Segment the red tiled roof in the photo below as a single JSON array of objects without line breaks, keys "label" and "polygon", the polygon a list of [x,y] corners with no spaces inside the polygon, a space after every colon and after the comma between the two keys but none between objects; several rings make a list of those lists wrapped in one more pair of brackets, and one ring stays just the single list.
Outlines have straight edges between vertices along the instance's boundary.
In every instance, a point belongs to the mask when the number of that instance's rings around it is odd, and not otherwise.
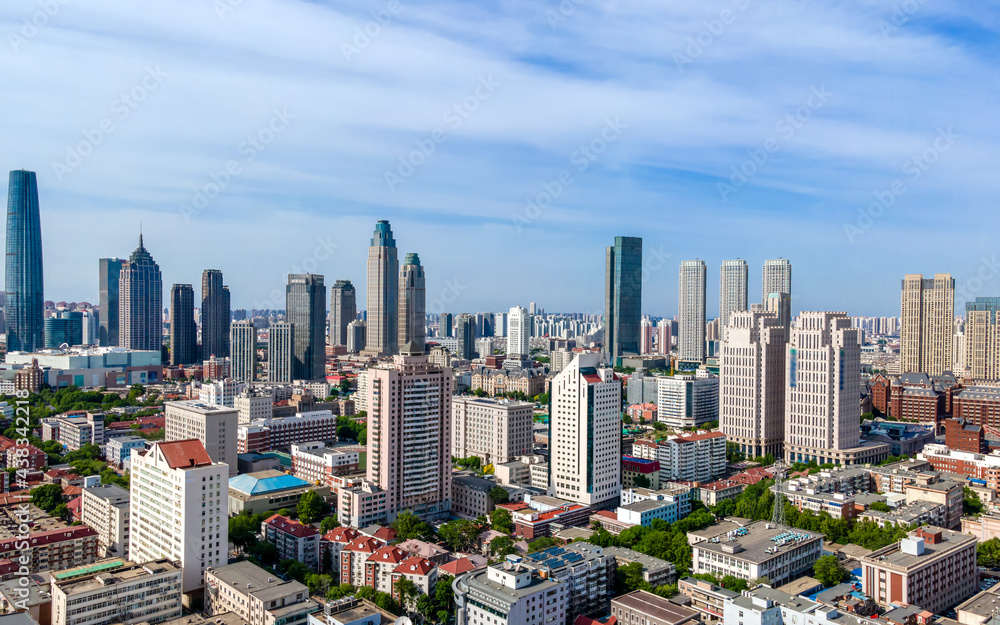
[{"label": "red tiled roof", "polygon": [[419,557],[410,557],[401,562],[394,570],[395,573],[402,573],[419,575],[424,576],[428,575],[434,568],[434,564],[425,558]]},{"label": "red tiled roof", "polygon": [[594,515],[605,517],[610,519],[617,520],[617,513],[607,510],[601,510],[594,513]]},{"label": "red tiled roof", "polygon": [[443,572],[449,575],[454,576],[474,570],[477,567],[466,557],[464,557],[444,564],[439,567],[439,571]]},{"label": "red tiled roof", "polygon": [[397,547],[387,545],[376,550],[368,557],[367,561],[384,562],[397,564],[406,559],[407,554]]},{"label": "red tiled roof", "polygon": [[63,488],[63,497],[76,497],[81,495],[83,488],[77,486],[70,485]]},{"label": "red tiled roof", "polygon": [[159,442],[154,444],[159,448],[168,464],[173,469],[181,468],[207,466],[212,464],[212,461],[200,440],[196,439],[180,440],[181,441]]},{"label": "red tiled roof", "polygon": [[365,536],[361,536],[347,544],[342,550],[347,551],[365,553],[372,553],[380,547],[381,543],[375,539]]},{"label": "red tiled roof", "polygon": [[708,433],[696,434],[683,437],[679,437],[674,440],[682,440],[692,442],[709,439],[722,437],[726,436],[721,432],[706,432]]},{"label": "red tiled roof", "polygon": [[327,532],[322,538],[322,540],[339,543],[347,544],[359,537],[360,533],[353,529],[348,527],[340,527]]},{"label": "red tiled roof", "polygon": [[601,621],[582,615],[578,615],[573,622],[573,625],[617,625],[618,621],[616,616],[609,617],[607,621]]},{"label": "red tiled roof", "polygon": [[293,535],[298,538],[302,538],[317,535],[319,531],[310,526],[277,514],[274,515],[265,520],[264,524],[284,533]]},{"label": "red tiled roof", "polygon": [[516,502],[512,503],[497,504],[495,507],[503,508],[513,512],[524,510],[530,507],[527,503],[521,502]]},{"label": "red tiled roof", "polygon": [[[94,529],[88,526],[77,526],[73,527],[60,528],[32,534],[30,534],[28,538],[32,547],[43,546],[54,543],[93,536],[95,537],[99,534]],[[15,545],[23,542],[23,537],[14,537],[6,539],[0,540],[0,552],[6,552],[15,549]]]},{"label": "red tiled roof", "polygon": [[394,528],[387,526],[382,527],[374,533],[374,537],[387,543],[392,541],[396,539],[397,535],[397,531]]}]

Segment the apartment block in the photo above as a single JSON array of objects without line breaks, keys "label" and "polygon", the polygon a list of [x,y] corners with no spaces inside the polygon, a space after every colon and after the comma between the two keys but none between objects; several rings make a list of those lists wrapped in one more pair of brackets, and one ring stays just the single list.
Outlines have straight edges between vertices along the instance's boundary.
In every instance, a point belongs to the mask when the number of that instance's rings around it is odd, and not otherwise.
[{"label": "apartment block", "polygon": [[682,374],[658,378],[657,404],[658,408],[657,420],[672,428],[679,429],[702,426],[707,423],[719,419],[719,378],[705,369],[699,369],[694,375]]},{"label": "apartment block", "polygon": [[699,612],[693,609],[680,605],[660,596],[644,590],[637,590],[614,598],[611,603],[611,615],[621,623],[655,623],[659,625],[679,625],[700,623]]},{"label": "apartment block", "polygon": [[199,440],[213,462],[227,465],[230,478],[237,474],[237,442],[238,412],[233,408],[191,400],[185,401],[167,402],[165,406],[165,441],[176,441],[194,439]]},{"label": "apartment block", "polygon": [[387,492],[368,480],[364,480],[360,485],[337,488],[337,507],[338,519],[341,524],[352,527],[365,527],[374,524],[387,522],[388,514]]},{"label": "apartment block", "polygon": [[357,445],[349,445],[330,447],[323,441],[311,441],[291,445],[292,472],[295,476],[310,482],[324,484],[330,486],[335,486],[335,477],[359,472],[360,462],[360,453],[364,452],[365,448]]},{"label": "apartment block", "polygon": [[130,492],[120,486],[109,484],[104,484],[83,489],[81,497],[81,520],[83,524],[95,529],[98,533],[98,553],[101,558],[118,557],[126,557],[128,553],[130,510]]},{"label": "apartment block", "polygon": [[292,559],[301,562],[313,570],[319,570],[320,565],[319,550],[321,534],[317,529],[275,513],[261,524],[261,535],[263,539],[277,547],[279,560]]},{"label": "apartment block", "polygon": [[726,436],[721,432],[708,432],[699,434],[672,437],[659,442],[657,449],[657,459],[660,465],[660,483],[671,481],[691,481],[708,482],[726,473]]},{"label": "apartment block", "polygon": [[298,413],[293,416],[257,420],[238,426],[237,453],[245,453],[275,450],[289,450],[293,444],[318,441],[327,442],[336,442],[336,425],[337,417],[331,410],[317,410],[312,412]]},{"label": "apartment block", "polygon": [[31,574],[49,571],[57,571],[92,563],[97,559],[98,543],[98,532],[89,526],[77,526],[52,529],[0,540],[0,560],[6,559],[27,567]]},{"label": "apartment block", "polygon": [[264,389],[246,388],[234,398],[234,406],[238,414],[238,424],[247,424],[258,419],[269,419],[273,416],[274,396],[270,390]]},{"label": "apartment block", "polygon": [[542,576],[539,571],[515,558],[481,569],[470,572],[456,578],[454,583],[455,621],[456,625],[478,625],[486,623],[493,625],[566,625],[574,616],[567,606],[568,590],[567,585]]},{"label": "apartment block", "polygon": [[529,402],[518,402],[505,399],[495,400],[470,396],[457,396],[452,398],[452,455],[461,458],[476,456],[485,464],[499,464],[506,463],[517,457],[531,453],[533,441],[532,429],[534,404]]},{"label": "apartment block", "polygon": [[955,279],[949,274],[945,273],[926,279],[921,274],[906,274],[902,282],[900,342],[900,364],[902,373],[920,372],[935,376],[952,369],[953,361]]},{"label": "apartment block", "polygon": [[606,554],[600,546],[584,542],[574,542],[562,547],[555,546],[526,555],[523,560],[551,579],[567,586],[567,611],[571,615],[598,616],[606,614],[614,587],[614,573],[618,563],[614,555]]},{"label": "apartment block", "polygon": [[53,573],[50,589],[51,597],[51,625],[109,625],[119,623],[148,623],[152,625],[178,618],[182,615],[181,569],[179,563],[164,559],[139,564],[115,558],[86,566]]},{"label": "apartment block", "polygon": [[308,615],[318,610],[322,607],[310,598],[307,586],[293,580],[284,581],[252,563],[244,561],[229,565],[210,568],[205,571],[205,588],[204,613],[211,616],[232,612],[240,617],[249,625],[289,625],[306,623]]},{"label": "apartment block", "polygon": [[89,412],[81,414],[63,415],[42,420],[42,440],[56,440],[72,451],[77,450],[85,444],[105,445],[105,416],[103,412]]}]

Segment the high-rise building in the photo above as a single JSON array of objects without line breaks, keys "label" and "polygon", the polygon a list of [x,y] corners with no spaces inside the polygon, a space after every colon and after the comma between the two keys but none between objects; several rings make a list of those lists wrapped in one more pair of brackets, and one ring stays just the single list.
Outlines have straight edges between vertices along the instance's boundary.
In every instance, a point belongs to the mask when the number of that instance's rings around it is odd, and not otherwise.
[{"label": "high-rise building", "polygon": [[724,338],[725,328],[728,324],[730,316],[733,312],[746,311],[748,307],[748,263],[740,258],[735,260],[724,260],[720,268],[720,289],[719,312],[721,338]]},{"label": "high-rise building", "polygon": [[252,382],[256,380],[257,360],[256,330],[251,320],[232,322],[230,343],[232,366],[232,378],[239,382]]},{"label": "high-rise building", "polygon": [[783,292],[776,292],[768,295],[764,305],[764,310],[777,316],[780,324],[788,330],[791,326],[791,296]]},{"label": "high-rise building", "polygon": [[785,348],[788,330],[775,315],[758,311],[750,312],[736,312],[731,315],[720,360],[719,418],[721,431],[750,458],[771,454],[773,458],[779,459],[784,438],[785,403]]},{"label": "high-rise building", "polygon": [[[166,402],[165,407],[164,439],[168,441],[194,439],[199,441],[213,462],[228,465],[229,476],[235,476],[237,472],[238,413],[235,408],[223,406],[221,401],[216,405],[193,400]],[[232,380],[220,382],[232,386]],[[236,394],[234,390],[229,393],[232,398]]]},{"label": "high-rise building", "polygon": [[531,455],[533,438],[532,427],[533,403],[463,396],[455,396],[452,401],[452,455],[461,458],[478,456],[484,464],[502,464],[515,460],[518,456]]},{"label": "high-rise building", "polygon": [[640,329],[642,282],[642,239],[638,237],[627,237],[617,236],[615,240],[615,244],[606,248],[606,269],[605,282],[604,349],[614,364],[623,354],[638,354],[640,350]]},{"label": "high-rise building", "polygon": [[453,373],[451,368],[431,365],[425,355],[395,355],[392,362],[367,370],[368,448],[367,478],[386,491],[386,514],[390,523],[401,511],[410,510],[426,520],[448,518],[451,508],[451,405]]},{"label": "high-rise building", "polygon": [[669,355],[671,351],[673,328],[673,322],[668,319],[661,319],[657,324],[657,337],[656,344],[658,353],[664,355]]},{"label": "high-rise building", "polygon": [[861,444],[859,427],[860,411],[860,348],[857,328],[852,327],[851,320],[844,312],[802,312],[795,320],[786,349],[785,416],[784,452],[787,463],[815,461],[819,464],[830,463],[844,465],[875,463],[888,456],[888,445],[871,443]]},{"label": "high-rise building", "polygon": [[785,293],[791,296],[791,290],[792,268],[789,260],[781,258],[777,259],[765,260],[762,270],[762,283],[761,304],[766,303],[768,296],[772,293]]},{"label": "high-rise building", "polygon": [[289,274],[286,290],[286,318],[293,326],[292,374],[294,379],[317,380],[325,378],[326,304],[326,293],[323,276],[314,274]]},{"label": "high-rise building", "polygon": [[401,348],[412,342],[418,351],[422,352],[425,346],[426,330],[426,306],[425,279],[424,270],[416,253],[407,253],[399,277],[399,303],[398,308],[399,314],[398,321],[399,331],[398,344]]},{"label": "high-rise building", "polygon": [[45,349],[57,348],[61,345],[78,346],[83,344],[83,313],[75,311],[63,311],[44,320],[44,345]]},{"label": "high-rise building", "polygon": [[143,244],[143,238],[140,233],[139,245],[126,262],[121,267],[120,276],[119,295],[120,299],[119,332],[120,345],[132,350],[160,350],[162,345],[162,326],[163,316],[162,293],[162,279],[159,267]]},{"label": "high-rise building", "polygon": [[593,510],[614,508],[619,499],[621,487],[621,440],[622,382],[604,360],[605,355],[592,353],[580,353],[551,382],[551,411],[549,427],[549,495],[591,506]]},{"label": "high-rise building", "polygon": [[6,247],[5,284],[6,288],[5,311],[7,330],[6,351],[33,352],[42,349],[44,336],[43,319],[44,312],[42,244],[40,226],[40,213],[36,173],[24,170],[10,171],[9,178]]},{"label": "high-rise building", "polygon": [[698,428],[708,423],[719,419],[719,378],[706,369],[700,369],[694,374],[681,374],[657,378],[657,420],[674,429]]},{"label": "high-rise building", "polygon": [[268,376],[267,381],[273,383],[289,383],[293,380],[292,371],[292,350],[294,330],[291,324],[287,322],[272,323],[268,331]]},{"label": "high-rise building", "polygon": [[439,332],[441,337],[454,337],[454,316],[450,313],[441,313],[439,317]]},{"label": "high-rise building", "polygon": [[347,335],[347,349],[349,353],[359,353],[365,349],[366,341],[366,322],[361,320],[354,320],[348,324]]},{"label": "high-rise building", "polygon": [[170,364],[174,366],[195,363],[197,359],[196,329],[194,318],[194,297],[192,284],[173,284],[170,293]]},{"label": "high-rise building", "polygon": [[398,300],[398,287],[399,267],[396,244],[388,221],[380,219],[377,224],[370,244],[367,267],[367,287],[366,354],[378,356],[386,356],[398,353],[398,325],[399,321]]},{"label": "high-rise building", "polygon": [[455,320],[456,356],[461,359],[470,360],[476,357],[475,345],[476,333],[475,319],[469,314],[464,313],[457,316]]},{"label": "high-rise building", "polygon": [[205,568],[224,566],[228,561],[228,467],[212,461],[201,442],[193,439],[154,443],[144,455],[134,449],[131,459],[131,481],[129,559],[135,562],[146,562],[163,558],[179,561],[183,571],[181,591],[186,594],[202,589]]},{"label": "high-rise building", "polygon": [[640,354],[653,354],[653,326],[651,320],[643,318],[641,322],[640,327]]},{"label": "high-rise building", "polygon": [[348,346],[348,325],[357,318],[356,297],[356,291],[350,280],[337,280],[331,288],[330,317],[330,329],[329,344],[335,346]]},{"label": "high-rise building", "polygon": [[119,342],[120,301],[119,296],[120,273],[124,260],[117,258],[101,258],[99,262],[99,317],[100,327],[98,341],[99,346],[117,346]]},{"label": "high-rise building", "polygon": [[[994,381],[1000,379],[1000,327],[997,323],[997,314],[1000,309],[1000,297],[977,297],[974,301],[966,303],[966,317],[964,330],[961,334],[956,330],[954,342],[958,342],[960,336],[962,344],[961,355],[965,365],[969,367],[972,377],[977,380]],[[960,361],[956,355],[953,359],[956,364]],[[953,353],[958,353],[958,349],[953,346]]]},{"label": "high-rise building", "polygon": [[934,279],[925,279],[919,274],[906,274],[902,282],[900,346],[900,367],[902,373],[917,372],[938,375],[951,369],[953,353],[955,279],[950,274],[935,274]]},{"label": "high-rise building", "polygon": [[679,358],[684,361],[703,362],[705,353],[706,314],[705,310],[706,294],[706,263],[701,260],[681,262],[679,273],[679,320],[678,335]]},{"label": "high-rise building", "polygon": [[202,356],[205,360],[213,355],[220,359],[230,355],[230,330],[231,318],[230,295],[228,287],[223,285],[223,276],[221,270],[207,269],[203,271],[202,281],[201,320],[201,334]]},{"label": "high-rise building", "polygon": [[[952,371],[959,377],[969,364],[967,346],[967,336],[965,319],[959,318],[955,322],[955,330],[953,342],[953,366]],[[969,316],[968,301],[967,303],[967,317]],[[1000,301],[997,306],[1000,307]]]},{"label": "high-rise building", "polygon": [[99,322],[97,313],[93,310],[85,310],[81,312],[81,324],[82,344],[89,346],[98,345],[99,327]]},{"label": "high-rise building", "polygon": [[530,354],[530,318],[526,309],[519,306],[510,308],[507,320],[507,356],[526,356]]}]

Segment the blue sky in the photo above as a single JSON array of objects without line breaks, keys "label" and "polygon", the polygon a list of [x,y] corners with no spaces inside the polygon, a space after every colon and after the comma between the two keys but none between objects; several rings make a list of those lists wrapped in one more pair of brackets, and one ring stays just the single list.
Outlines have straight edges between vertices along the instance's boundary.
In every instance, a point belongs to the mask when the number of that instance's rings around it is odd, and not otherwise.
[{"label": "blue sky", "polygon": [[749,261],[751,301],[760,294],[760,265],[765,258],[791,258],[795,310],[845,310],[852,314],[899,314],[899,282],[904,273],[952,272],[966,296],[1000,295],[996,257],[999,84],[998,5],[940,0],[809,2],[777,0],[597,0],[465,2],[246,0],[149,0],[127,7],[111,0],[9,0],[0,5],[0,86],[5,104],[0,131],[6,168],[37,170],[41,197],[47,299],[97,301],[97,258],[131,253],[142,221],[147,247],[161,265],[165,283],[198,283],[203,267],[223,270],[236,307],[282,305],[284,274],[305,269],[365,286],[366,247],[376,219],[390,219],[401,253],[418,252],[427,270],[429,311],[502,310],[534,300],[548,311],[596,312],[602,309],[604,249],[616,235],[642,236],[648,257],[642,310],[655,316],[676,314],[678,263],[699,257],[709,263],[708,314],[718,312],[718,264],[736,256]]}]

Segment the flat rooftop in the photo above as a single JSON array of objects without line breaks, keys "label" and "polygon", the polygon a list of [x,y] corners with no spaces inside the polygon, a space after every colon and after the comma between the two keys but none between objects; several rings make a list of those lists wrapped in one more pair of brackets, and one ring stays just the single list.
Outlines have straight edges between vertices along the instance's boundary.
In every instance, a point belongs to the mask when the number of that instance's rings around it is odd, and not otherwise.
[{"label": "flat rooftop", "polygon": [[[967,547],[970,543],[974,545],[978,540],[973,536],[938,528],[932,530],[941,532],[942,542],[935,545],[924,539],[924,554],[918,555],[908,554],[901,550],[899,542],[876,551],[863,558],[863,562],[877,566],[888,566],[903,569],[908,569],[919,566],[935,558],[957,549]],[[907,535],[912,538],[919,538],[914,531]]]},{"label": "flat rooftop", "polygon": [[699,618],[699,612],[694,610],[674,603],[667,599],[643,590],[637,590],[630,593],[612,599],[612,605],[616,605],[645,614],[650,620],[662,625],[673,625],[695,620]]},{"label": "flat rooftop", "polygon": [[[742,528],[725,532],[718,532],[703,541],[696,544],[696,548],[744,560],[759,562],[781,557],[790,550],[811,542],[822,542],[824,535],[803,530],[779,527],[764,521],[759,521]],[[735,554],[727,549],[740,548]]]},{"label": "flat rooftop", "polygon": [[58,586],[67,594],[78,594],[92,591],[122,583],[127,583],[153,575],[181,571],[179,564],[166,560],[158,560],[140,564],[119,559],[98,562],[91,565],[53,573],[53,584]]},{"label": "flat rooftop", "polygon": [[[260,591],[272,591],[284,586],[275,596],[278,597],[302,591],[308,596],[308,590],[306,586],[296,581],[284,581],[265,570],[247,561],[242,561],[236,563],[208,570],[224,583],[233,587],[238,592],[245,595],[252,594],[259,596]],[[269,596],[273,593],[263,593]]]}]

